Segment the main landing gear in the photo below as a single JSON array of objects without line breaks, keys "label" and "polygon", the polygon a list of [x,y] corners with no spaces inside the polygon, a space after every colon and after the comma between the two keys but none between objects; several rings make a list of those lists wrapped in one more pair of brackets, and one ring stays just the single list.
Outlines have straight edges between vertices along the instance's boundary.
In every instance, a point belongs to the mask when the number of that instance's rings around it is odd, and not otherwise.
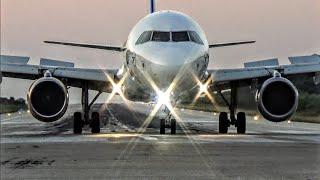
[{"label": "main landing gear", "polygon": [[101,92],[98,92],[98,93],[94,98],[90,104],[89,103],[88,84],[85,80],[83,83],[82,81],[82,96],[81,100],[82,106],[82,112],[75,112],[74,115],[74,123],[73,130],[74,134],[80,134],[82,133],[82,129],[84,125],[90,125],[92,134],[93,133],[100,133],[100,116],[98,112],[93,112],[91,113],[91,117],[89,120],[89,113],[92,106],[98,97],[100,96]]},{"label": "main landing gear", "polygon": [[246,130],[246,116],[244,112],[239,112],[237,113],[237,117],[235,117],[235,114],[237,106],[237,83],[233,83],[232,85],[231,83],[231,89],[230,104],[229,102],[221,92],[222,91],[218,91],[219,94],[222,98],[226,104],[229,108],[230,112],[230,118],[229,120],[227,112],[221,112],[219,116],[219,133],[224,134],[228,133],[228,127],[231,127],[229,126],[234,125],[237,129],[237,133],[240,134],[245,134]]}]

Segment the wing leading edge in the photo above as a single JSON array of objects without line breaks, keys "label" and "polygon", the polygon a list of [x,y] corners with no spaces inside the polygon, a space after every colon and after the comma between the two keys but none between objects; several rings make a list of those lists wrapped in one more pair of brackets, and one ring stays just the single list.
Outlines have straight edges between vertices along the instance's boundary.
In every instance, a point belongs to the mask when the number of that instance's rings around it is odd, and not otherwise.
[{"label": "wing leading edge", "polygon": [[257,42],[255,41],[240,41],[242,42],[237,42],[223,43],[213,44],[209,45],[209,48],[215,48],[222,47],[233,46],[237,45],[250,44]]},{"label": "wing leading edge", "polygon": [[125,51],[127,49],[123,47],[114,46],[98,45],[90,44],[86,44],[74,43],[66,42],[50,41],[44,41],[44,43],[51,44],[61,45],[68,46],[80,47],[87,48],[95,49],[106,50],[121,52]]}]

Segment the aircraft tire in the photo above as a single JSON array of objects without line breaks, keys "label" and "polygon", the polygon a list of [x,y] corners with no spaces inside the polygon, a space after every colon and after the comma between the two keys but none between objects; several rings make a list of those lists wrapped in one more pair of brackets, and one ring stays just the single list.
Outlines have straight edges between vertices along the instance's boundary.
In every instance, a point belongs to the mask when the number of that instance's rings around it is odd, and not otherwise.
[{"label": "aircraft tire", "polygon": [[240,134],[245,134],[246,130],[246,116],[244,112],[239,112],[237,115],[237,122],[236,120],[237,126],[237,133]]},{"label": "aircraft tire", "polygon": [[165,119],[160,119],[160,134],[165,134]]},{"label": "aircraft tire", "polygon": [[100,120],[99,113],[97,112],[93,112],[91,118],[92,116],[91,121],[91,132],[94,133],[100,133]]},{"label": "aircraft tire", "polygon": [[226,112],[221,112],[219,116],[219,132],[220,134],[224,134],[228,133],[229,122],[228,115]]},{"label": "aircraft tire", "polygon": [[83,124],[81,112],[75,112],[74,115],[74,123],[73,130],[74,134],[81,134],[82,132],[82,128]]},{"label": "aircraft tire", "polygon": [[170,125],[171,130],[171,134],[176,134],[176,120],[175,119],[171,119],[171,127]]}]

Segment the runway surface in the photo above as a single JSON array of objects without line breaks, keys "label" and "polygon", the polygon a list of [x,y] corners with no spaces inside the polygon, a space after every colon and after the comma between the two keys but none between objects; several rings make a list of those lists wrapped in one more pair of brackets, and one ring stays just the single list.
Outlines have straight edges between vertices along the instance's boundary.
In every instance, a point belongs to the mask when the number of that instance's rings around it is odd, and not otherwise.
[{"label": "runway surface", "polygon": [[152,110],[152,106],[137,103],[127,106],[120,103],[113,103],[108,106],[104,105],[97,105],[93,108],[101,111],[101,120],[102,134],[92,134],[87,126],[82,135],[72,135],[72,114],[80,107],[76,105],[70,106],[67,113],[61,121],[48,124],[37,121],[27,112],[17,113],[9,115],[1,115],[1,179],[153,179],[320,179],[320,125],[314,124],[293,122],[273,123],[261,119],[255,120],[251,117],[247,118],[247,135],[237,135],[235,128],[230,128],[229,134],[221,135],[217,133],[218,123],[218,116],[211,113],[186,110],[177,110],[177,114],[181,119],[181,128],[177,131],[177,135],[169,135],[169,128],[166,135],[159,135],[159,122],[155,118],[147,127],[145,121]]}]

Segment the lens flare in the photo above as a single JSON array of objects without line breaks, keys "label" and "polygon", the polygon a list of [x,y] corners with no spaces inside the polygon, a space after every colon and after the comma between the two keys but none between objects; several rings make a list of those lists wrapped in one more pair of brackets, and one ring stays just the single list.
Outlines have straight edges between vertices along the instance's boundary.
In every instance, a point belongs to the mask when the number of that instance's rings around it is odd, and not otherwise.
[{"label": "lens flare", "polygon": [[209,86],[212,81],[212,77],[210,76],[204,83],[200,81],[198,77],[193,73],[192,74],[194,79],[197,83],[199,87],[199,91],[198,92],[194,98],[192,102],[192,106],[194,106],[197,101],[201,96],[202,95],[204,94],[205,96],[209,98],[209,99],[214,106],[215,102],[215,101],[213,97],[209,91]]},{"label": "lens flare", "polygon": [[164,93],[166,92],[159,91],[157,94],[157,103],[162,105],[166,105],[166,106],[170,105],[170,94]]},{"label": "lens flare", "polygon": [[[184,73],[180,73],[185,69],[182,67],[166,91],[161,91],[153,80],[147,73],[148,72],[143,71],[138,68],[150,85],[152,89],[153,89],[157,96],[157,101],[152,110],[144,121],[138,130],[137,134],[143,134],[146,130],[150,123],[154,118],[162,105],[165,105],[169,110],[171,114],[176,120],[181,127],[183,131],[187,136],[190,141],[196,152],[200,157],[206,167],[210,170],[210,174],[214,177],[214,172],[210,169],[212,169],[210,165],[207,161],[202,154],[205,152],[193,137],[189,135],[189,130],[182,120],[175,111],[175,107],[170,103],[175,101],[170,98],[173,91],[174,90],[183,74]],[[124,149],[122,150],[117,159],[119,159],[112,164],[112,167],[117,167],[122,165],[120,160],[125,159],[130,156],[133,150],[136,146],[139,139],[139,136],[132,138]],[[206,93],[209,98],[213,101],[213,99],[210,93]],[[115,174],[120,173],[118,169],[115,170]],[[209,80],[208,82],[207,86],[209,84]]]},{"label": "lens flare", "polygon": [[122,92],[122,89],[121,89],[124,82],[128,75],[128,73],[126,72],[123,77],[118,81],[120,82],[115,82],[115,81],[109,74],[105,73],[106,78],[107,78],[110,83],[112,87],[112,91],[108,97],[105,103],[106,104],[110,103],[110,102],[114,96],[118,94],[125,102],[126,104],[127,100]]},{"label": "lens flare", "polygon": [[202,94],[207,92],[207,85],[205,84],[199,84],[199,93]]}]

